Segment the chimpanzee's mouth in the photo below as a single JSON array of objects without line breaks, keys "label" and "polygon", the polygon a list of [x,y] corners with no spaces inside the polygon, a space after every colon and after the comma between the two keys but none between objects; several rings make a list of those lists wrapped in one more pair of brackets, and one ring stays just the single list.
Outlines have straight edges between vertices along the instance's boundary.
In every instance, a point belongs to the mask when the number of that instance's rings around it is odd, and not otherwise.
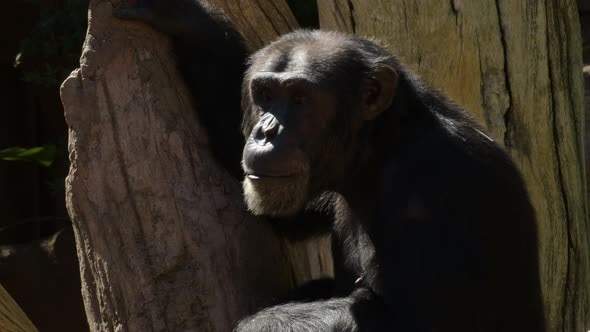
[{"label": "chimpanzee's mouth", "polygon": [[259,174],[246,174],[246,177],[251,180],[256,180],[277,179],[286,179],[296,177],[296,174],[287,174],[283,175],[279,174],[263,174],[257,173]]}]

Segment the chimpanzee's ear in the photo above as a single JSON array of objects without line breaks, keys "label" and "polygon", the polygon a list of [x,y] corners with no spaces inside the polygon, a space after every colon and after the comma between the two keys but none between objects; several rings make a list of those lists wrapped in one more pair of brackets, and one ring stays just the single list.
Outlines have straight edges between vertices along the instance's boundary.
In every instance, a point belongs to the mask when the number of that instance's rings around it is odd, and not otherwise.
[{"label": "chimpanzee's ear", "polygon": [[362,104],[364,109],[363,114],[365,120],[370,120],[374,119],[382,112],[391,106],[395,96],[398,84],[399,75],[394,69],[389,66],[380,66],[371,76],[365,79],[361,87],[362,91],[361,92]]}]

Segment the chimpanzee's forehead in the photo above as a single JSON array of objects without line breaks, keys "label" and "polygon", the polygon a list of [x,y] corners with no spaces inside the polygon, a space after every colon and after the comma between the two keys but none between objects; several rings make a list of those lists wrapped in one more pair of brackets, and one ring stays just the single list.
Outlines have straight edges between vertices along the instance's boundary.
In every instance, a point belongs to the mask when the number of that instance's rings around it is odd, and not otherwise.
[{"label": "chimpanzee's forehead", "polygon": [[293,40],[280,40],[268,46],[255,54],[252,58],[251,72],[300,73],[318,82],[342,79],[347,79],[353,76],[361,75],[364,69],[363,62],[358,52],[344,39],[339,43],[331,39],[323,38],[309,34]]}]

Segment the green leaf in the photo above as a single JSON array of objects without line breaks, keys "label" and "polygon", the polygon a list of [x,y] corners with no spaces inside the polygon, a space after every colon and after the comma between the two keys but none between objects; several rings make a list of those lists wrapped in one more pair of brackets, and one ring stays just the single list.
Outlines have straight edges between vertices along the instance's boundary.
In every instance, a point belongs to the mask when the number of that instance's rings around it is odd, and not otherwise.
[{"label": "green leaf", "polygon": [[19,52],[15,57],[14,64],[13,62],[13,67],[16,68],[20,66],[22,57],[22,52]]},{"label": "green leaf", "polygon": [[41,166],[48,167],[52,164],[55,159],[56,155],[56,147],[53,145],[45,145],[47,146],[29,148],[13,147],[2,150],[0,150],[0,160],[4,160],[13,161],[17,160],[20,161],[25,161],[34,162],[40,164]]}]

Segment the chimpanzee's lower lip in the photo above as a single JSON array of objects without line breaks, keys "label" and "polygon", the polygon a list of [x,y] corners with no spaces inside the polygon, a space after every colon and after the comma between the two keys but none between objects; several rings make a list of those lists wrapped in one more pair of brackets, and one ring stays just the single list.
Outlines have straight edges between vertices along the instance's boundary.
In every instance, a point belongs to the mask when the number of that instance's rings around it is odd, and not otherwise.
[{"label": "chimpanzee's lower lip", "polygon": [[251,180],[255,180],[274,179],[285,179],[294,177],[295,175],[292,174],[288,175],[278,175],[258,174],[246,174],[247,178]]}]

